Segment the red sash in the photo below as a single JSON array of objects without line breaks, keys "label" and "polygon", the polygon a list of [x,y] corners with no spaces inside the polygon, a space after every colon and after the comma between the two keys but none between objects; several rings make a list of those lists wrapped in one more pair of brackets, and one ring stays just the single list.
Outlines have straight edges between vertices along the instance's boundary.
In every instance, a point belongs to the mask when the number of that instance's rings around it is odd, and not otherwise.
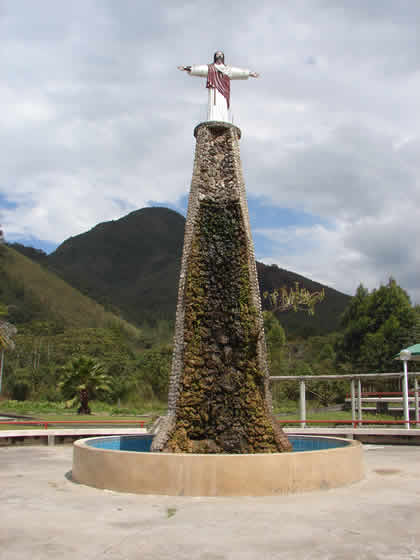
[{"label": "red sash", "polygon": [[217,89],[218,92],[224,96],[227,102],[227,107],[230,108],[230,80],[228,76],[217,70],[214,64],[208,64],[208,72],[206,88],[210,88]]}]

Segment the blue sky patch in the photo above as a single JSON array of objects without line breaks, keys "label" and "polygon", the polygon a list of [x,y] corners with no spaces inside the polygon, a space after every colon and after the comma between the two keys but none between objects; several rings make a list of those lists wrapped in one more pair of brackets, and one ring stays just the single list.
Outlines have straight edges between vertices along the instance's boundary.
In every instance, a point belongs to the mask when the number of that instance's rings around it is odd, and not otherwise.
[{"label": "blue sky patch", "polygon": [[248,202],[251,226],[252,229],[267,229],[284,228],[292,226],[299,227],[310,227],[320,223],[327,226],[327,222],[319,217],[296,209],[286,208],[273,205],[272,201],[264,197],[248,196]]},{"label": "blue sky patch", "polygon": [[6,241],[11,243],[15,242],[42,250],[48,254],[54,251],[58,247],[59,243],[55,243],[48,241],[39,239],[35,237],[23,237],[12,239],[13,240],[8,239],[6,234]]},{"label": "blue sky patch", "polygon": [[14,202],[9,201],[7,198],[7,197],[0,193],[0,209],[4,209],[9,210],[16,209],[18,206],[18,204]]}]

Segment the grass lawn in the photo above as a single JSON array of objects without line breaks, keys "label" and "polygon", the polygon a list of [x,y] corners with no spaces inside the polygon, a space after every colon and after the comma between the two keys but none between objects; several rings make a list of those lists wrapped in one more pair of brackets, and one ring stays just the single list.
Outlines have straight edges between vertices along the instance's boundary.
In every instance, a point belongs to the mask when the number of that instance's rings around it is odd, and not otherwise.
[{"label": "grass lawn", "polygon": [[[93,416],[81,417],[77,415],[69,418],[69,416],[63,417],[56,415],[42,415],[42,417],[38,417],[34,420],[42,422],[51,422],[65,420],[66,422],[74,420],[74,423],[59,424],[61,423],[49,425],[50,428],[60,429],[80,427],[81,428],[101,427],[105,428],[110,427],[125,428],[136,428],[140,427],[140,421],[144,420],[144,427],[153,422],[154,418],[152,417],[137,418],[129,417],[124,417],[116,419],[115,416]],[[8,424],[0,424],[0,430],[44,429],[44,425],[33,425],[17,424],[15,422]],[[89,424],[78,424],[79,420],[87,420]],[[116,421],[123,421],[121,420],[128,421],[120,424],[116,423]]]},{"label": "grass lawn", "polygon": [[[0,406],[0,414],[19,414],[30,416],[33,420],[50,422],[59,421],[74,422],[74,424],[55,424],[54,428],[76,427],[78,421],[88,421],[90,424],[78,424],[82,427],[99,426],[107,427],[106,421],[109,426],[128,427],[136,427],[142,419],[146,425],[152,423],[157,416],[166,414],[166,406],[162,403],[145,403],[142,407],[134,408],[117,407],[97,402],[91,401],[92,415],[78,415],[76,409],[66,409],[63,403],[57,403],[25,401],[21,402],[11,401],[1,401]],[[338,425],[343,421],[351,421],[351,411],[329,411],[321,408],[318,410],[307,411],[307,420],[336,421],[330,424],[322,422],[318,424],[310,422],[306,426],[331,426]],[[294,401],[285,401],[275,407],[274,411],[283,426],[295,427],[300,425],[291,421],[299,420],[299,404]],[[364,421],[395,421],[395,416],[383,414],[379,415],[366,413],[362,415]],[[43,426],[36,426],[17,424],[0,424],[0,430],[21,429],[38,429]],[[382,427],[402,427],[404,424],[376,424]],[[121,424],[112,424],[116,421],[126,421]],[[375,424],[364,424],[369,427]]]},{"label": "grass lawn", "polygon": [[[37,414],[32,417],[32,421],[47,422],[57,422],[66,421],[65,425],[59,423],[48,426],[51,428],[70,428],[78,427],[83,428],[99,427],[107,428],[105,427],[131,428],[140,427],[140,422],[144,420],[144,427],[152,423],[158,415],[142,415],[134,416],[102,414],[79,415],[75,412],[72,413],[60,414],[49,413]],[[24,424],[13,422],[9,424],[0,424],[0,430],[39,429],[45,427],[42,425]],[[80,422],[88,422],[88,424],[80,424]]]},{"label": "grass lawn", "polygon": [[[18,402],[14,401],[1,401],[0,406],[0,416],[9,414],[30,417],[27,421],[53,422],[62,421],[75,423],[73,424],[57,424],[50,427],[59,428],[74,427],[78,425],[84,428],[88,428],[95,425],[105,427],[113,425],[119,427],[139,427],[140,421],[144,421],[146,425],[152,423],[156,417],[166,413],[166,407],[160,403],[151,403],[138,408],[121,408],[93,401],[90,404],[93,413],[89,415],[78,415],[76,409],[66,409],[63,403],[56,403],[29,401]],[[38,429],[44,427],[35,425],[13,424],[0,424],[0,430],[21,429]],[[88,422],[90,424],[77,424],[81,421]]]}]

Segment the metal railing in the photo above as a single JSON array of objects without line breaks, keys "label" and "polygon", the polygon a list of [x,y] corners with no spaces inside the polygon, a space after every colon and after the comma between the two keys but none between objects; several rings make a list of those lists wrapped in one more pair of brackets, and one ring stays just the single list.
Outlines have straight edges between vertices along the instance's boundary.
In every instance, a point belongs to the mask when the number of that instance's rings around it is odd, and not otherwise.
[{"label": "metal railing", "polygon": [[103,420],[79,420],[53,421],[55,420],[47,421],[42,420],[32,421],[15,421],[11,420],[9,421],[0,421],[0,425],[10,425],[14,426],[18,425],[37,426],[42,426],[46,429],[53,425],[75,425],[86,424],[94,426],[97,425],[105,425],[124,424],[139,425],[140,428],[143,428],[147,421],[145,420],[117,420],[113,421]]},{"label": "metal railing", "polygon": [[[357,374],[344,374],[296,376],[270,376],[270,382],[287,381],[292,381],[299,382],[300,390],[300,403],[299,407],[300,413],[300,419],[298,422],[304,427],[309,423],[316,422],[306,420],[306,381],[329,381],[346,380],[350,381],[350,392],[352,416],[352,420],[346,422],[359,425],[372,423],[379,423],[379,421],[363,421],[362,414],[362,380],[384,379],[399,378],[404,378],[404,372],[397,373]],[[419,386],[417,381],[420,376],[420,372],[408,372],[406,377],[414,377],[414,390],[413,390],[415,406],[415,420],[410,422],[409,415],[409,393],[407,384],[403,383],[404,421],[381,421],[381,423],[399,423],[404,424],[406,429],[410,429],[410,425],[413,424],[420,428]],[[346,421],[335,421],[332,423],[343,423]],[[356,380],[357,382],[357,392],[356,389]]]},{"label": "metal railing", "polygon": [[[358,420],[346,420],[340,419],[320,420],[322,419],[314,420],[281,420],[277,419],[278,422],[285,425],[290,424],[304,424],[300,427],[306,427],[306,424],[334,424],[335,426],[340,425],[350,425],[354,428],[357,428],[363,425],[405,425],[407,421],[403,420],[364,420],[361,422]],[[410,424],[417,424],[416,420],[409,420]]]}]

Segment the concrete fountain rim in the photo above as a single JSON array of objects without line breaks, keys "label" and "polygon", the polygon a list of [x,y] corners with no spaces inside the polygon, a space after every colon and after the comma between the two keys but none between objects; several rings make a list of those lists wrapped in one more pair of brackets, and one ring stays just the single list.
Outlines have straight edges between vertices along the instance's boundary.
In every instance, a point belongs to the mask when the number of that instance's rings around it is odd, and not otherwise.
[{"label": "concrete fountain rim", "polygon": [[72,478],[77,482],[98,488],[131,493],[194,496],[260,496],[277,495],[339,487],[360,481],[364,475],[362,443],[342,438],[322,438],[344,442],[348,445],[333,448],[298,452],[247,454],[179,454],[155,452],[138,452],[96,448],[87,444],[89,440],[107,439],[95,437],[78,440],[73,444],[73,463]]},{"label": "concrete fountain rim", "polygon": [[[146,433],[144,434],[124,434],[97,436],[92,436],[79,439],[72,443],[75,445],[78,444],[103,451],[109,451],[119,453],[147,453],[150,455],[165,455],[169,456],[178,455],[182,456],[217,457],[239,457],[243,456],[250,457],[255,457],[269,455],[282,455],[296,453],[296,451],[288,451],[273,453],[206,453],[176,453],[162,452],[127,450],[96,447],[88,443],[98,440],[127,439],[145,439],[153,436],[153,434]],[[293,439],[325,440],[341,442],[346,445],[340,445],[335,447],[318,449],[310,449],[298,452],[301,453],[310,453],[324,451],[328,451],[331,449],[339,449],[354,444],[359,444],[360,442],[342,437],[304,434],[287,434]]]}]

